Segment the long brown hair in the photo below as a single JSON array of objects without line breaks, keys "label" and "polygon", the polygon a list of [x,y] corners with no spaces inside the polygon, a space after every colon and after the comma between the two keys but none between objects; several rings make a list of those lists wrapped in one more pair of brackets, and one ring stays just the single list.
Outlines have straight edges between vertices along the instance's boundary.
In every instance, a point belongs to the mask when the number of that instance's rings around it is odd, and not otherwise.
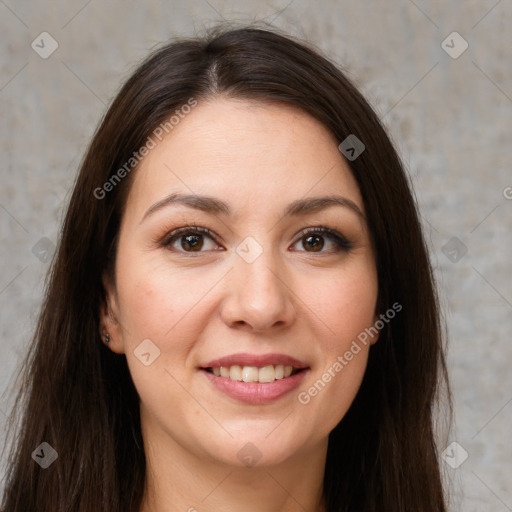
[{"label": "long brown hair", "polygon": [[[374,111],[343,71],[307,44],[273,30],[251,26],[228,30],[219,26],[204,37],[176,40],[153,52],[124,84],[100,123],[82,163],[71,196],[56,253],[48,277],[44,301],[34,336],[20,376],[22,386],[13,408],[11,424],[13,439],[1,511],[6,512],[48,511],[77,512],[138,512],[144,489],[146,467],[140,425],[138,395],[131,379],[125,356],[113,353],[100,342],[99,309],[105,298],[102,277],[105,272],[113,279],[117,237],[126,197],[135,169],[100,198],[97,191],[145,144],[149,135],[192,97],[199,101],[219,95],[257,101],[279,101],[297,106],[324,124],[341,144],[352,133],[365,144],[365,151],[349,164],[361,192],[376,253],[378,276],[378,310],[383,313],[396,301],[404,308],[382,329],[379,341],[370,351],[367,369],[360,390],[346,415],[330,434],[324,481],[324,494],[328,512],[445,512],[447,508],[436,447],[434,413],[441,389],[449,390],[444,354],[444,340],[434,279],[411,185],[394,146]],[[53,465],[43,470],[30,456],[45,441],[59,454]]]}]

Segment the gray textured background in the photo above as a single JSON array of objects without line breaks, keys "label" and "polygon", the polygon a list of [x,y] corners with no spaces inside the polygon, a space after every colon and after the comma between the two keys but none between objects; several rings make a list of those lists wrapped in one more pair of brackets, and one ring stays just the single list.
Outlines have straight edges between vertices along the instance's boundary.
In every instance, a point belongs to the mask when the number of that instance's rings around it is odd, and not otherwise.
[{"label": "gray textured background", "polygon": [[[0,100],[1,132],[0,245],[1,391],[12,385],[12,377],[30,339],[40,304],[44,277],[48,268],[44,250],[56,243],[67,193],[87,144],[104,110],[122,83],[151,47],[174,36],[195,34],[224,18],[239,23],[262,19],[310,41],[347,69],[383,118],[410,171],[431,248],[450,337],[449,363],[455,397],[456,427],[450,438],[462,447],[448,453],[448,460],[455,466],[464,448],[470,457],[455,470],[443,463],[448,478],[455,482],[453,510],[469,512],[512,511],[512,444],[510,435],[512,419],[512,373],[509,369],[512,355],[512,282],[511,278],[512,214],[511,130],[512,126],[512,5],[510,1],[413,1],[288,0],[238,2],[219,0],[125,2],[90,0],[44,2],[0,0]],[[45,30],[58,42],[58,48],[47,60],[40,57],[30,45]],[[470,46],[457,58],[452,58],[440,45],[455,30]],[[453,36],[446,41],[455,53],[463,47]],[[9,410],[9,397],[5,394],[0,404],[3,414]]]}]

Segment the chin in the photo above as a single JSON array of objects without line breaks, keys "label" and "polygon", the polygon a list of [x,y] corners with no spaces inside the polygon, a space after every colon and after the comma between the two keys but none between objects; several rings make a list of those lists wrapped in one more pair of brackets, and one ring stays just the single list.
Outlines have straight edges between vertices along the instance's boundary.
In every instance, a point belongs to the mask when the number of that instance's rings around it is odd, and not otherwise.
[{"label": "chin", "polygon": [[297,444],[297,440],[289,440],[284,439],[282,433],[279,435],[276,430],[274,439],[269,438],[274,434],[268,435],[268,429],[265,433],[250,435],[246,435],[232,439],[218,448],[213,455],[218,460],[226,464],[242,468],[245,467],[268,467],[281,464],[297,456],[301,449]]}]

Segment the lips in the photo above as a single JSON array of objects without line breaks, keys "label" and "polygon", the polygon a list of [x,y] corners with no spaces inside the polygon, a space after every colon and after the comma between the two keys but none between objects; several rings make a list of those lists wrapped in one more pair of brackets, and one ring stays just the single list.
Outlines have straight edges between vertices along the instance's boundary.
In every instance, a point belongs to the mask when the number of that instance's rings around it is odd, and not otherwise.
[{"label": "lips", "polygon": [[225,357],[210,361],[200,368],[211,383],[219,390],[235,399],[246,403],[257,404],[268,403],[284,396],[301,382],[309,368],[304,362],[284,354],[268,354],[264,355],[244,354],[234,354]]},{"label": "lips", "polygon": [[231,367],[235,365],[243,367],[248,366],[263,367],[271,365],[275,366],[280,365],[287,366],[291,366],[295,369],[300,370],[308,367],[307,364],[293,357],[283,354],[266,354],[260,355],[244,353],[234,354],[210,361],[200,367],[204,369],[209,368]]}]

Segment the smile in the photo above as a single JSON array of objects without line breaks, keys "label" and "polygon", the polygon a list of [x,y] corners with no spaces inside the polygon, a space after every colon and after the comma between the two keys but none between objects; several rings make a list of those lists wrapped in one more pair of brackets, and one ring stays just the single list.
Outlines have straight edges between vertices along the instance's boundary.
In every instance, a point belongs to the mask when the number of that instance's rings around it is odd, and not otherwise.
[{"label": "smile", "polygon": [[216,390],[236,401],[254,405],[259,405],[271,403],[287,395],[299,385],[310,371],[310,367],[306,363],[295,358],[284,354],[269,354],[261,355],[242,353],[244,354],[235,354],[210,361],[198,368]]},{"label": "smile", "polygon": [[269,383],[285,378],[289,377],[301,370],[289,365],[269,365],[261,367],[253,366],[247,366],[233,365],[229,367],[225,366],[209,368],[205,370],[221,378],[228,378],[234,381]]}]

